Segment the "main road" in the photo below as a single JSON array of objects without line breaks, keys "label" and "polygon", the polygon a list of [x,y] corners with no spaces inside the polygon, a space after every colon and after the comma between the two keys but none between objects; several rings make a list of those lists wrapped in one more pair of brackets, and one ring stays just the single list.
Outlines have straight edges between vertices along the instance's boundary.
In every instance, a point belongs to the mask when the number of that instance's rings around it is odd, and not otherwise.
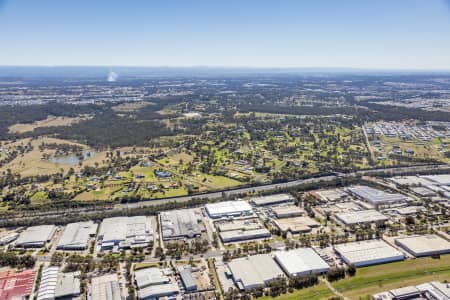
[{"label": "main road", "polygon": [[211,199],[218,199],[227,197],[236,196],[243,194],[271,191],[303,186],[312,184],[332,182],[340,178],[350,178],[360,176],[366,176],[386,175],[393,176],[412,173],[418,173],[432,171],[450,170],[450,165],[443,164],[441,165],[434,165],[414,166],[363,170],[350,173],[337,173],[333,175],[318,177],[264,185],[234,189],[194,195],[171,198],[167,198],[151,200],[147,200],[134,203],[122,204],[116,204],[113,209],[130,209],[149,206],[162,204],[173,201],[174,202],[187,202],[196,199],[202,199],[206,198]]}]

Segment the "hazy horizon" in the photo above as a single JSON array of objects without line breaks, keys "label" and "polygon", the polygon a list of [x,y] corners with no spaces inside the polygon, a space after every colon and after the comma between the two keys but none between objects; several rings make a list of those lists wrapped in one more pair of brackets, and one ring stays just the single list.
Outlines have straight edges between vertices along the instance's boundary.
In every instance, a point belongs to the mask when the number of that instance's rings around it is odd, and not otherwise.
[{"label": "hazy horizon", "polygon": [[227,1],[134,1],[132,5],[125,2],[70,0],[65,1],[41,0],[37,6],[33,0],[1,0],[0,5],[0,27],[9,29],[2,32],[2,46],[0,50],[0,66],[60,66],[153,67],[274,68],[329,68],[392,70],[450,70],[450,25],[450,4],[448,0],[346,1],[321,0],[310,2],[286,0],[281,3],[269,0]]}]

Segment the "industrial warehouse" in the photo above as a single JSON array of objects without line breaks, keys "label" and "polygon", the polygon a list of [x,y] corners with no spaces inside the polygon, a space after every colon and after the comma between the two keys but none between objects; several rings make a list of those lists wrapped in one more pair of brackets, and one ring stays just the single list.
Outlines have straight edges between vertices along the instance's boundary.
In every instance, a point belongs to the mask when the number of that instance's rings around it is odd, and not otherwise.
[{"label": "industrial warehouse", "polygon": [[135,274],[135,279],[136,285],[138,289],[138,299],[157,299],[160,297],[171,296],[179,293],[179,289],[177,285],[170,280],[170,279],[161,269],[152,267],[136,271]]},{"label": "industrial warehouse", "polygon": [[104,219],[100,227],[99,235],[98,237],[102,250],[113,249],[113,248],[122,249],[139,246],[142,247],[147,245],[153,241],[153,231],[150,220],[145,216],[136,216],[134,217],[119,217]]},{"label": "industrial warehouse", "polygon": [[217,203],[207,204],[206,203],[205,208],[208,214],[212,219],[236,217],[249,216],[253,215],[253,210],[247,201],[239,200],[234,201],[226,201]]},{"label": "industrial warehouse", "polygon": [[37,300],[60,299],[72,299],[78,297],[80,294],[80,272],[66,273],[59,273],[58,267],[47,267],[42,270],[41,280],[38,291],[38,295]]},{"label": "industrial warehouse", "polygon": [[401,238],[395,239],[395,243],[404,249],[408,252],[416,257],[430,256],[434,255],[438,255],[450,253],[450,242],[434,234],[430,234],[428,235],[422,235],[412,236]]},{"label": "industrial warehouse", "polygon": [[220,221],[215,223],[217,229],[218,229],[221,240],[225,243],[244,241],[250,240],[270,238],[271,234],[257,218],[252,218],[248,219],[240,219],[234,220]]},{"label": "industrial warehouse", "polygon": [[66,226],[62,235],[57,245],[57,250],[83,250],[87,249],[90,238],[95,237],[98,225],[90,221],[86,221],[88,222],[71,223]]},{"label": "industrial warehouse", "polygon": [[350,243],[334,245],[334,249],[342,258],[347,264],[357,267],[362,267],[377,264],[385,263],[402,260],[405,258],[404,254],[382,240],[368,240],[366,241],[352,242]]},{"label": "industrial warehouse", "polygon": [[360,211],[355,211],[344,213],[339,213],[335,214],[336,219],[343,224],[346,225],[367,224],[370,223],[384,223],[389,219],[385,215],[375,210],[362,210]]},{"label": "industrial warehouse", "polygon": [[352,186],[347,189],[349,193],[366,201],[374,206],[383,205],[393,204],[405,201],[407,200],[407,197],[401,194],[395,193],[389,193],[367,186],[358,185],[356,186]]},{"label": "industrial warehouse", "polygon": [[45,247],[46,243],[50,242],[56,230],[56,226],[52,225],[42,225],[40,226],[36,226],[28,227],[25,231],[21,232],[15,243],[15,247],[32,248],[40,248]]},{"label": "industrial warehouse", "polygon": [[281,206],[278,206],[272,207],[272,211],[274,214],[276,218],[283,218],[296,217],[301,216],[305,214],[304,210],[295,205],[285,205]]},{"label": "industrial warehouse", "polygon": [[117,274],[110,274],[92,278],[91,282],[90,295],[90,299],[103,300],[122,300],[121,292],[120,288],[119,281]]},{"label": "industrial warehouse", "polygon": [[228,263],[228,267],[233,280],[240,290],[248,290],[265,286],[269,282],[279,278],[283,278],[285,276],[283,272],[270,255],[266,254],[261,254],[235,259]]},{"label": "industrial warehouse", "polygon": [[160,219],[162,231],[163,239],[166,240],[171,239],[188,238],[192,238],[200,236],[205,229],[205,228],[202,222],[202,218],[200,209],[184,209],[182,210],[175,210],[162,212],[160,215]]},{"label": "industrial warehouse", "polygon": [[326,273],[330,268],[328,264],[311,248],[297,248],[299,249],[277,252],[275,255],[275,259],[281,267],[286,274],[290,277],[295,277],[299,276],[319,274]]},{"label": "industrial warehouse", "polygon": [[250,200],[254,205],[259,206],[264,206],[280,204],[290,202],[292,202],[296,199],[290,194],[284,193],[282,194],[276,194],[265,196],[251,198]]},{"label": "industrial warehouse", "polygon": [[302,216],[304,217],[281,218],[274,221],[277,227],[281,232],[285,233],[289,231],[293,234],[304,233],[311,232],[313,228],[316,228],[320,226],[320,223],[311,218],[307,216]]}]

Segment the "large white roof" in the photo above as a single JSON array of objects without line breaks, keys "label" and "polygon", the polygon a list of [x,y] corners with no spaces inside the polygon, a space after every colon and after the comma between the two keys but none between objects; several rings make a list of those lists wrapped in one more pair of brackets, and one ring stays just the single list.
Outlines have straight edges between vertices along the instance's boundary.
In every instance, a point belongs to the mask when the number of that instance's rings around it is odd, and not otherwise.
[{"label": "large white roof", "polygon": [[91,221],[86,222],[70,223],[66,227],[58,243],[58,248],[74,247],[79,248],[87,248],[90,235],[96,234],[95,233],[98,225]]},{"label": "large white roof", "polygon": [[335,214],[336,218],[340,220],[342,222],[348,225],[362,223],[367,223],[383,221],[387,221],[388,219],[386,216],[379,212],[375,210],[362,210],[360,211],[355,211]]},{"label": "large white roof", "polygon": [[357,185],[348,188],[349,191],[354,194],[372,204],[379,204],[394,203],[404,201],[408,198],[402,194],[396,193],[388,193],[384,191],[370,187],[361,185]]},{"label": "large white roof", "polygon": [[205,205],[207,211],[210,216],[215,217],[226,216],[230,216],[237,215],[245,213],[252,213],[252,208],[248,202],[243,200],[239,200],[237,201],[227,201],[209,204]]},{"label": "large white roof", "polygon": [[262,286],[269,281],[284,276],[283,272],[270,255],[266,254],[256,255],[235,259],[228,263],[229,268],[233,275],[234,280],[243,284],[245,288],[250,288],[256,286]]},{"label": "large white roof", "polygon": [[172,238],[189,237],[191,238],[200,235],[204,229],[204,225],[201,221],[202,219],[201,213],[199,209],[184,209],[180,210],[174,210],[161,212],[160,216],[161,220],[162,233],[164,238],[167,239]]},{"label": "large white roof", "polygon": [[416,256],[420,256],[446,253],[450,253],[450,242],[444,239],[437,235],[433,234],[429,234],[427,235],[421,235],[405,237],[396,239],[395,242],[403,248],[409,252]]},{"label": "large white roof", "polygon": [[103,243],[112,242],[128,241],[132,242],[135,240],[150,241],[153,233],[150,220],[145,216],[136,216],[134,217],[117,217],[104,219],[101,225],[99,235],[103,237]]},{"label": "large white roof", "polygon": [[297,248],[299,249],[278,252],[275,254],[275,258],[278,262],[285,272],[291,276],[300,275],[322,273],[329,269],[329,265],[311,248]]},{"label": "large white roof", "polygon": [[54,225],[42,225],[40,226],[35,226],[29,227],[19,235],[18,239],[16,241],[16,245],[22,245],[38,243],[44,243],[52,238],[56,228]]},{"label": "large white roof", "polygon": [[389,261],[400,260],[404,259],[404,254],[398,250],[388,244],[382,240],[369,240],[365,241],[361,241],[335,245],[334,248],[343,258],[347,262],[355,265],[356,266],[364,266],[383,262],[384,261]]}]

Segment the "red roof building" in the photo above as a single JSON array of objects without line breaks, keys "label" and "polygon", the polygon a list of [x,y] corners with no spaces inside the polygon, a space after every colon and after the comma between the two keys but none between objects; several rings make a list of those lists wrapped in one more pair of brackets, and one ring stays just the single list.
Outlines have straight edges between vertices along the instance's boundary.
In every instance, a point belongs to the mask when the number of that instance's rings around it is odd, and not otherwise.
[{"label": "red roof building", "polygon": [[25,297],[30,295],[32,291],[35,278],[35,271],[31,270],[26,270],[21,272],[17,272],[13,269],[9,269],[5,271],[0,271],[0,300],[11,300],[22,299]]}]

